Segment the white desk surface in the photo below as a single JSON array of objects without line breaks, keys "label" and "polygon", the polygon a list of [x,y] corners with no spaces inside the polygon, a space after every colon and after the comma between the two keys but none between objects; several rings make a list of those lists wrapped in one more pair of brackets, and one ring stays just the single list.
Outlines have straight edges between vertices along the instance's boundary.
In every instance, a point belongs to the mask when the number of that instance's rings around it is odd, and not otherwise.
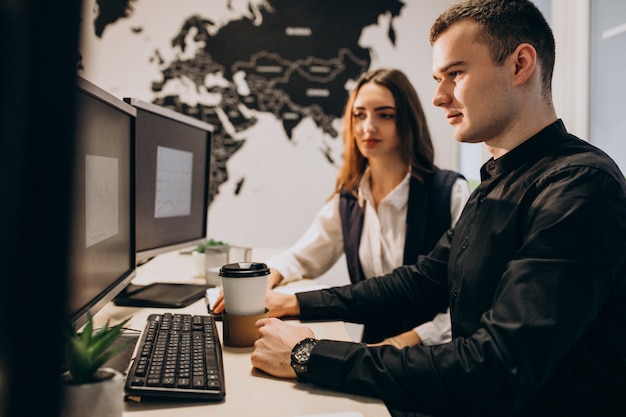
[{"label": "white desk surface", "polygon": [[[381,401],[373,398],[350,395],[325,389],[309,384],[275,378],[253,368],[250,362],[251,348],[235,348],[223,346],[223,354],[226,388],[226,396],[224,401],[219,403],[199,402],[125,402],[124,417],[148,416],[153,417],[183,417],[187,416],[236,417],[254,416],[259,417],[302,417],[306,416],[343,417],[380,417],[389,416],[389,412]],[[175,252],[161,255],[139,268],[133,283],[143,285],[156,282],[204,283],[204,279],[196,276],[195,268],[191,257]],[[127,327],[141,331],[149,314],[166,310],[145,308],[119,307],[110,303],[94,317],[96,327],[110,319],[112,324],[131,316],[132,318]],[[351,340],[342,322],[306,323],[306,325],[312,328],[318,338],[341,340]],[[203,299],[183,309],[173,309],[168,311],[195,314],[206,314],[206,301]],[[221,336],[221,321],[218,327]],[[294,319],[293,324],[300,323]]]}]

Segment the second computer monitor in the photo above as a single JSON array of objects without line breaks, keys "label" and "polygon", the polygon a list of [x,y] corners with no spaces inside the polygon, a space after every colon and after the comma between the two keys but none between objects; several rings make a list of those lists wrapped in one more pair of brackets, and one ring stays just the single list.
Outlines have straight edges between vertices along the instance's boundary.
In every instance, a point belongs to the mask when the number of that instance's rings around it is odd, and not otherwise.
[{"label": "second computer monitor", "polygon": [[135,125],[135,162],[136,250],[137,262],[141,263],[156,255],[194,245],[207,238],[207,213],[208,209],[212,135],[212,126],[199,120],[156,105],[131,98],[125,100],[138,110]]}]

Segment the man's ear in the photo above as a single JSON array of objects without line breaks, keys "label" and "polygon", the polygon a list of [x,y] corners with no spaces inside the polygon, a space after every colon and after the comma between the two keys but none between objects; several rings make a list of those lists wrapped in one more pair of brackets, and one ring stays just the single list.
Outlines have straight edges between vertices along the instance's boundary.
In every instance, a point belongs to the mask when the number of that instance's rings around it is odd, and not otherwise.
[{"label": "man's ear", "polygon": [[512,55],[515,65],[514,82],[517,86],[526,83],[533,74],[537,68],[537,53],[534,47],[527,43],[521,43],[516,49]]}]

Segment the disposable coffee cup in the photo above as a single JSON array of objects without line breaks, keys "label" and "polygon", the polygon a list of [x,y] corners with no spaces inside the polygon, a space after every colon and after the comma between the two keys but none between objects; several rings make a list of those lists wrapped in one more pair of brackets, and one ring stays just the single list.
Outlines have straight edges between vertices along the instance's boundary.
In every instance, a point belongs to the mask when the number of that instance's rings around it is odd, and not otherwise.
[{"label": "disposable coffee cup", "polygon": [[220,268],[219,274],[222,279],[222,283],[226,313],[230,315],[245,316],[251,316],[265,313],[265,303],[267,283],[267,277],[270,272],[266,264],[254,262],[239,262],[225,265]]}]

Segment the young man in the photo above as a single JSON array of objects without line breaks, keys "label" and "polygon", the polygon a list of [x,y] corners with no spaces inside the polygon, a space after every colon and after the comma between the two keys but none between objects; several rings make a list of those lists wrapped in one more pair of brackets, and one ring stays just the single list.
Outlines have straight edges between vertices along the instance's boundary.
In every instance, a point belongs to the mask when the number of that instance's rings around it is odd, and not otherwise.
[{"label": "young man", "polygon": [[613,161],[603,152],[568,133],[556,115],[551,98],[551,80],[554,61],[554,39],[545,19],[529,0],[471,0],[453,6],[439,17],[431,29],[434,79],[439,83],[432,102],[443,110],[459,142],[484,142],[493,156],[481,169],[481,180],[454,229],[447,232],[429,255],[419,259],[416,265],[400,268],[391,274],[349,286],[291,296],[275,294],[276,304],[284,306],[273,315],[298,315],[303,319],[337,319],[372,322],[410,315],[417,324],[450,306],[453,338],[450,343],[429,347],[420,345],[403,349],[315,339],[312,330],[268,318],[257,323],[260,337],[251,358],[253,366],[279,377],[302,379],[342,391],[379,397],[391,408],[435,415],[493,416],[626,415],[626,256],[626,180]]}]

